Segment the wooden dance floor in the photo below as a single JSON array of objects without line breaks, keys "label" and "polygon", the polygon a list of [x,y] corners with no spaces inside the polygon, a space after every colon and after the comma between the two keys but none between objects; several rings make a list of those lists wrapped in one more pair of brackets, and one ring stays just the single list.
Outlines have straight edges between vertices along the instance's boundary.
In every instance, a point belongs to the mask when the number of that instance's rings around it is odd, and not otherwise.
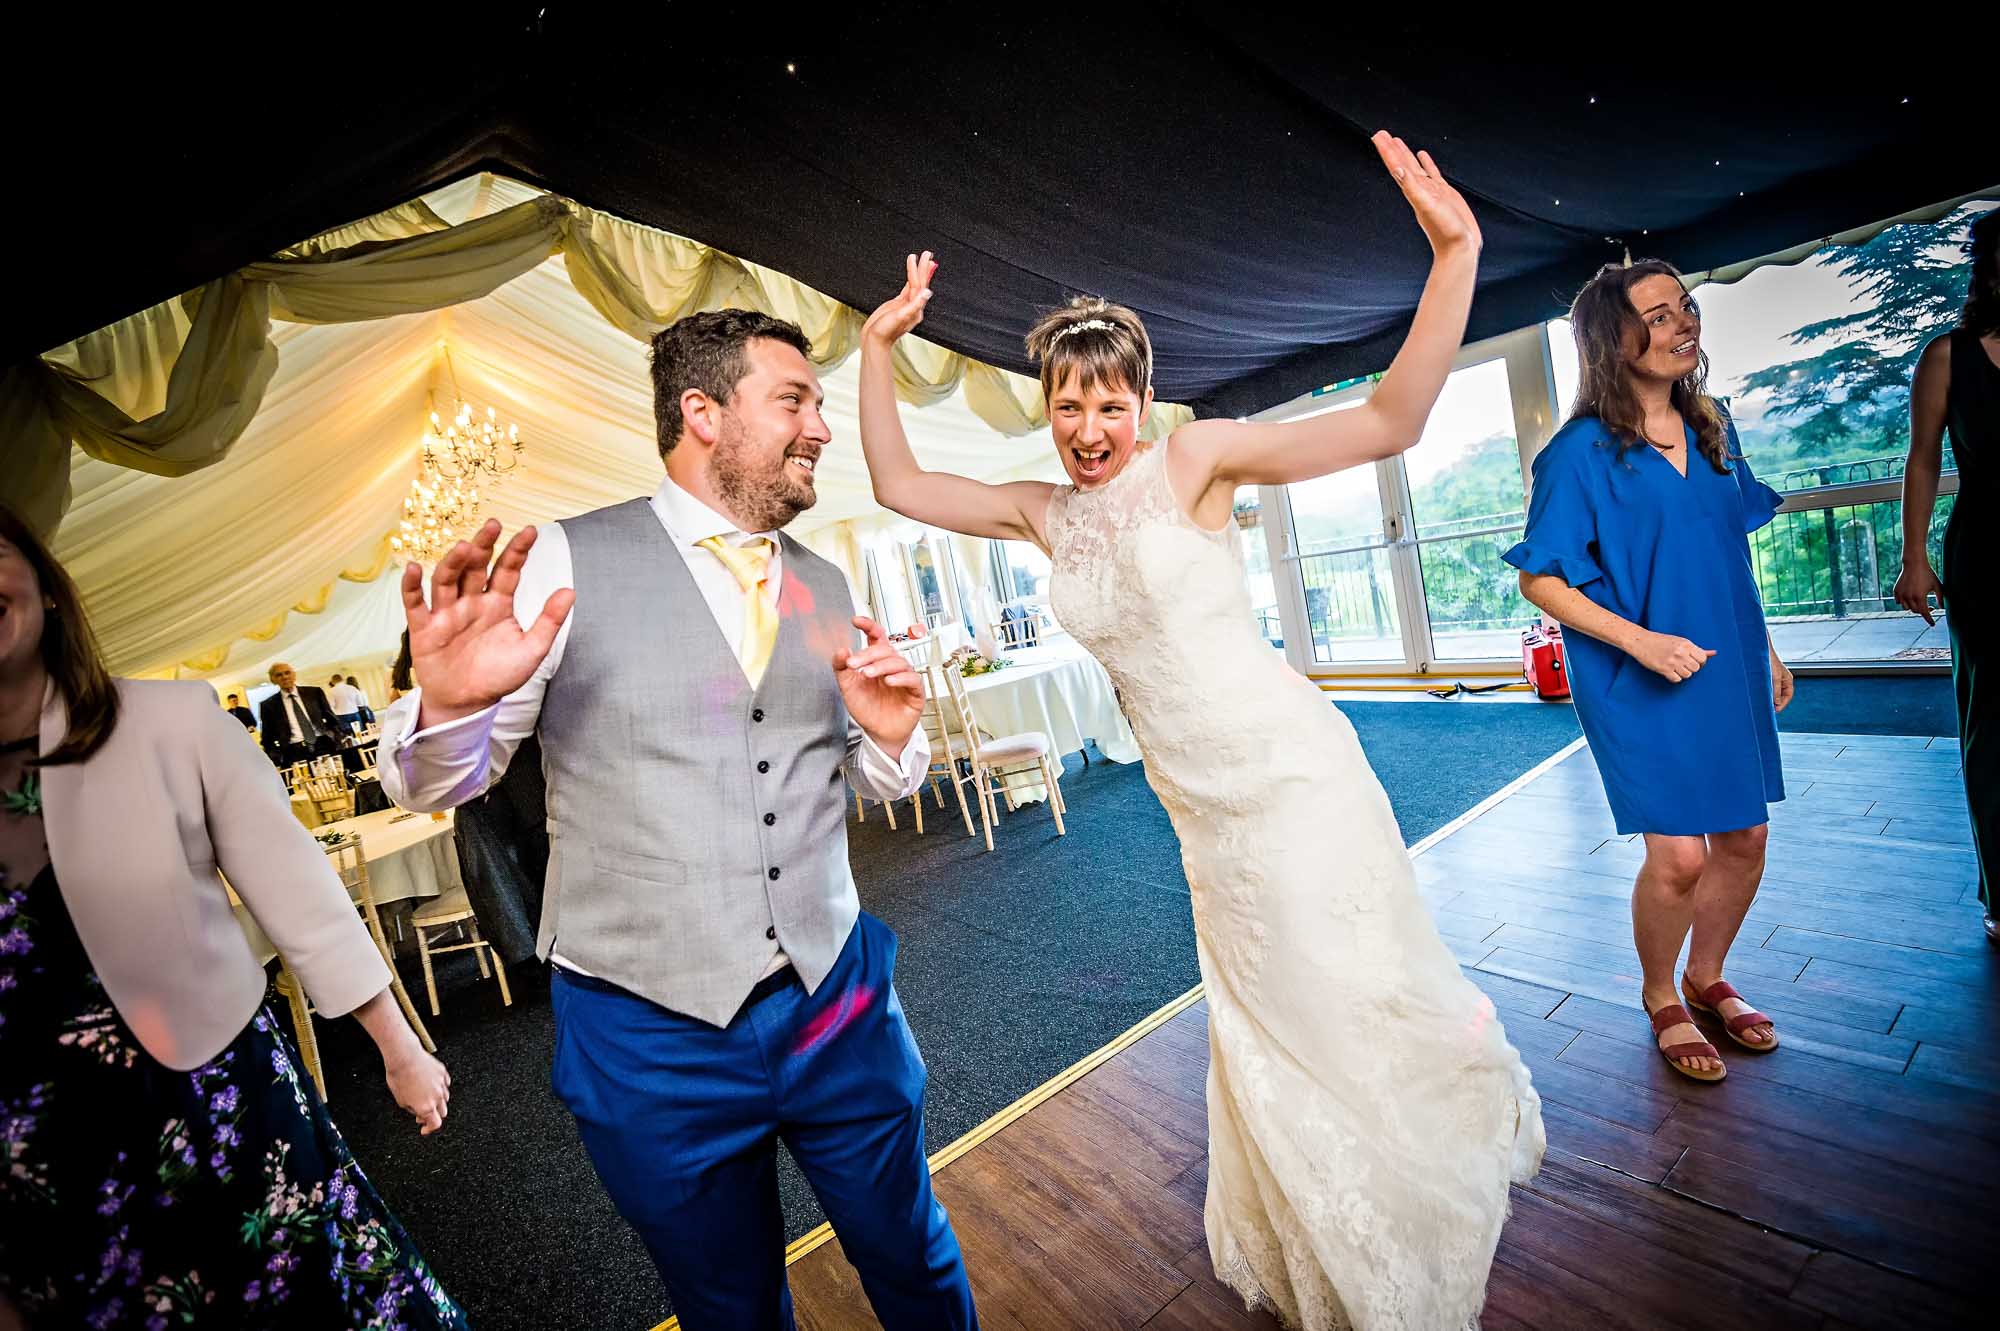
[{"label": "wooden dance floor", "polygon": [[[1983,942],[1955,740],[1786,735],[1789,802],[1774,808],[1767,880],[1732,956],[1729,978],[1777,1022],[1785,1047],[1760,1058],[1709,1032],[1729,1064],[1727,1081],[1703,1086],[1673,1074],[1654,1051],[1642,1010],[1625,902],[1642,848],[1613,832],[1588,752],[1580,748],[1417,849],[1416,867],[1443,934],[1500,1011],[1542,1094],[1551,1149],[1540,1177],[1515,1192],[1482,1320],[1485,1328],[1759,1328],[1937,1328],[1971,1324],[2000,1235],[2000,952]],[[936,1179],[966,1253],[983,1323],[988,1328],[1271,1328],[1215,1284],[1203,1239],[1205,1007],[1195,1002],[943,1166]],[[790,1267],[800,1326],[825,1331],[876,1326],[836,1240],[808,1250]],[[1354,1030],[1355,1057],[1368,1057],[1372,1033]]]}]

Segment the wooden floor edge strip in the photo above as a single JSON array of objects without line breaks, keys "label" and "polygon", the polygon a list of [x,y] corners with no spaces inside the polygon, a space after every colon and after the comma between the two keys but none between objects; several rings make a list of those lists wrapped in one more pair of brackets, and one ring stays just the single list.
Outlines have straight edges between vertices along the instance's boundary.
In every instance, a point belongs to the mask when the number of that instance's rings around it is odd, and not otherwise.
[{"label": "wooden floor edge strip", "polygon": [[1507,798],[1571,756],[1587,744],[1586,737],[1579,736],[1463,813],[1422,838],[1410,847],[1409,854],[1414,858],[1496,806]]},{"label": "wooden floor edge strip", "polygon": [[[1206,988],[1198,984],[1153,1012],[1113,1040],[1013,1102],[928,1158],[932,1174],[964,1155],[1070,1085],[1154,1031],[1202,999]],[[1584,746],[1586,740],[1581,736],[1409,848],[1409,854],[1414,857],[1477,817]],[[787,1267],[835,1237],[832,1224],[826,1222],[789,1244],[785,1254]],[[677,1316],[654,1327],[651,1331],[679,1331]]]}]

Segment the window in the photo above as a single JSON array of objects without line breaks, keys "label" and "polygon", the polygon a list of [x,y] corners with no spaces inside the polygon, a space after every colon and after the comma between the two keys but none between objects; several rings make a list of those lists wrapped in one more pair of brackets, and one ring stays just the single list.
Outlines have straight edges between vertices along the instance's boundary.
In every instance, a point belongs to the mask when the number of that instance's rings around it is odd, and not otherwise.
[{"label": "window", "polygon": [[1004,562],[1005,580],[1001,589],[1000,602],[1002,606],[1019,600],[1046,606],[1049,600],[1049,588],[1052,569],[1048,557],[1032,543],[1017,541],[1000,541],[996,543]]},{"label": "window", "polygon": [[1500,556],[1519,539],[1525,524],[1524,491],[1507,362],[1496,358],[1457,369],[1448,378],[1417,446],[1401,456],[1409,491],[1411,516],[1435,661],[1465,661],[1509,657],[1518,652],[1520,630],[1539,613],[1520,596],[1517,573]]},{"label": "window", "polygon": [[1252,487],[1238,491],[1233,504],[1233,517],[1239,532],[1253,619],[1260,636],[1281,651],[1285,645],[1277,590],[1271,567],[1268,542],[1264,528],[1264,513],[1260,491]]}]

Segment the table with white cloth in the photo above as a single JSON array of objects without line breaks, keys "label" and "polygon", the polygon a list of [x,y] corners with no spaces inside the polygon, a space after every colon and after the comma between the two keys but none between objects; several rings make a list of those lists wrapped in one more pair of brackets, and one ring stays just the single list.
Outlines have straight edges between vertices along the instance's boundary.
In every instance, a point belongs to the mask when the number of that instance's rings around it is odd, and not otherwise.
[{"label": "table with white cloth", "polygon": [[[1114,686],[1102,666],[1070,638],[1060,637],[1036,646],[1004,651],[1003,656],[1010,664],[1001,670],[966,678],[966,690],[982,732],[997,737],[1026,733],[1046,734],[1054,756],[1082,750],[1087,741],[1094,741],[1103,757],[1122,764],[1141,758],[1136,739],[1120,709]],[[1022,786],[1009,804],[1018,804],[1046,797],[1037,788]]]},{"label": "table with white cloth", "polygon": [[[436,897],[463,886],[455,842],[453,816],[448,812],[441,821],[428,814],[412,814],[393,808],[334,822],[315,830],[316,837],[340,833],[359,835],[373,896],[378,907],[401,901]],[[275,950],[246,907],[231,895],[236,915],[261,962],[275,955]]]}]

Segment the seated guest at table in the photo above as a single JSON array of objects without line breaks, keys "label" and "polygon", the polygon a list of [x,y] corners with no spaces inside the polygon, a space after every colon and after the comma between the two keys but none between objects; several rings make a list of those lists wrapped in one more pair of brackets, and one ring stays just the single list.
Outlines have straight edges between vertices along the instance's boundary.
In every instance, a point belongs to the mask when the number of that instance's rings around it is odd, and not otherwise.
[{"label": "seated guest at table", "polygon": [[227,696],[227,711],[244,725],[246,729],[255,730],[257,724],[256,719],[249,709],[241,704],[240,696],[234,692]]},{"label": "seated guest at table", "polygon": [[12,1169],[0,1192],[0,1325],[14,1308],[34,1327],[167,1325],[231,1325],[463,1327],[467,1324],[343,1144],[266,998],[266,978],[231,908],[224,873],[325,1015],[353,1013],[380,1049],[390,1094],[430,1134],[446,1117],[449,1077],[407,1026],[388,985],[389,973],[337,877],[236,723],[221,715],[206,684],[114,679],[106,672],[73,583],[27,526],[0,507],[0,860],[0,1150]]},{"label": "seated guest at table", "polygon": [[339,753],[339,736],[347,733],[336,717],[323,690],[313,686],[298,686],[294,669],[284,662],[272,665],[268,678],[280,690],[263,701],[260,710],[260,735],[265,751],[280,768],[320,755]]},{"label": "seated guest at table", "polygon": [[346,734],[352,734],[359,728],[361,720],[360,714],[365,700],[359,689],[337,672],[330,679],[326,692],[330,708]]}]

